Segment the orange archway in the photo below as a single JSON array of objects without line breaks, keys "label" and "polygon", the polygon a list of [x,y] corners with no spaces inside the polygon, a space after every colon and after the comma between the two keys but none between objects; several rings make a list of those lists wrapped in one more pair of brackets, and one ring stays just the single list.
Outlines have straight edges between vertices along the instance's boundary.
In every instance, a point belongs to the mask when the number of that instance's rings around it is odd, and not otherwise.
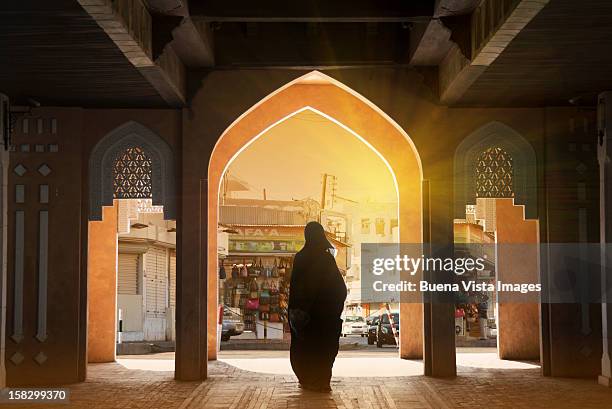
[{"label": "orange archway", "polygon": [[[222,177],[229,163],[252,141],[283,120],[306,108],[319,112],[359,137],[385,160],[396,179],[399,203],[399,221],[400,243],[421,243],[423,239],[422,222],[422,169],[419,155],[411,139],[403,129],[375,105],[343,84],[325,75],[315,71],[293,81],[266,97],[242,115],[228,127],[218,140],[211,155],[208,172],[208,278],[208,315],[207,330],[209,359],[217,359],[218,267],[217,250],[218,196]],[[400,337],[400,354],[402,358],[423,358],[423,311],[422,304],[401,303],[400,312],[402,317],[410,316],[410,320],[403,321],[401,334],[411,334]]]}]

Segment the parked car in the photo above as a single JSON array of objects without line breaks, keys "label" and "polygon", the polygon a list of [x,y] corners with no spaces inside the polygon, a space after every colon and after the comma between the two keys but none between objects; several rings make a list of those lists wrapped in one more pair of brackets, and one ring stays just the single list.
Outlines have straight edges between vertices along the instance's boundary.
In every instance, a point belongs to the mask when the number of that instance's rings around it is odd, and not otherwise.
[{"label": "parked car", "polygon": [[[378,348],[382,348],[383,345],[397,345],[393,331],[390,323],[388,314],[386,312],[382,312],[379,318],[377,334],[376,339],[376,344]],[[399,312],[392,312],[391,314],[396,332],[399,336],[400,327],[399,326]]]},{"label": "parked car", "polygon": [[378,326],[379,320],[379,316],[373,316],[375,317],[370,317],[365,321],[368,325],[368,330],[367,341],[368,345],[374,345],[376,341],[377,337]]},{"label": "parked car", "polygon": [[237,313],[226,307],[223,311],[222,329],[221,340],[226,342],[230,340],[231,336],[237,336],[242,334],[244,330],[244,323],[241,316]]},{"label": "parked car", "polygon": [[367,336],[368,330],[368,326],[366,322],[364,317],[360,316],[345,316],[343,319],[344,321],[342,329],[342,336],[355,335],[359,335],[363,337]]}]

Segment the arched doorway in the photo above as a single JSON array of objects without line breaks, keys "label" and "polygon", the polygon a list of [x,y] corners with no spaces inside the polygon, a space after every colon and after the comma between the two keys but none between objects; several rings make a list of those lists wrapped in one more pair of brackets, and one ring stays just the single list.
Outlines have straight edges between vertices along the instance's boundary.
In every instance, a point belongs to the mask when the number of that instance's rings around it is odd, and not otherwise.
[{"label": "arched doorway", "polygon": [[[534,284],[540,283],[539,268],[539,223],[537,217],[537,181],[536,154],[531,144],[512,128],[500,122],[494,121],[483,126],[464,139],[457,148],[454,160],[455,250],[488,255],[488,266],[480,277],[474,277],[477,281],[494,283],[503,282]],[[493,347],[499,359],[536,361],[540,359],[540,345],[541,329],[537,300],[534,296],[528,299],[501,293],[497,291],[484,292],[464,298],[457,306],[458,311],[465,310],[456,323],[457,347]]]},{"label": "arched doorway", "polygon": [[143,345],[151,341],[174,341],[174,313],[176,302],[176,246],[175,203],[174,156],[170,145],[160,136],[140,123],[129,121],[105,135],[93,148],[89,161],[89,217],[87,241],[88,250],[87,269],[88,277],[87,362],[112,362],[121,351],[121,341],[131,341]]},{"label": "arched doorway", "polygon": [[[310,109],[330,119],[359,137],[385,160],[396,179],[399,201],[399,238],[401,243],[421,243],[423,239],[422,186],[422,168],[418,153],[408,134],[383,112],[370,102],[341,83],[318,72],[312,72],[293,81],[266,97],[242,115],[221,135],[212,153],[208,170],[208,250],[208,324],[208,359],[217,359],[218,269],[217,248],[218,198],[222,176],[228,164],[257,137],[285,119],[304,109]],[[406,304],[400,305],[400,315],[411,317],[402,328],[402,333],[411,334],[400,338],[400,354],[402,358],[423,358],[423,304]]]}]

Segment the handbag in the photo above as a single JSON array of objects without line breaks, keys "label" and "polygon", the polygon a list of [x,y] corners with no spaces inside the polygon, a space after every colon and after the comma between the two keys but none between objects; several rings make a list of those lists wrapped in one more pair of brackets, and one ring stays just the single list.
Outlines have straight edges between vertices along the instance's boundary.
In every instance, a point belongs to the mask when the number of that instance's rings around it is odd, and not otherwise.
[{"label": "handbag", "polygon": [[219,270],[219,279],[223,280],[227,278],[227,275],[223,265],[222,263]]},{"label": "handbag", "polygon": [[270,304],[264,304],[260,303],[259,307],[259,311],[262,312],[269,312],[270,310]]},{"label": "handbag", "polygon": [[274,264],[271,270],[271,276],[275,278],[279,277],[279,273],[276,258],[274,261]]},{"label": "handbag", "polygon": [[259,287],[256,280],[254,279],[252,279],[250,284],[249,286],[250,294],[250,298],[255,299],[255,298],[259,298]]},{"label": "handbag", "polygon": [[252,266],[252,269],[251,274],[254,276],[259,276],[263,274],[263,266],[261,262],[261,259],[258,260],[260,261],[255,261]]},{"label": "handbag", "polygon": [[248,277],[248,271],[246,263],[244,260],[243,265],[240,271],[240,275],[243,277]]},{"label": "handbag", "polygon": [[269,314],[269,321],[272,322],[280,322],[280,314],[276,312],[274,312]]},{"label": "handbag", "polygon": [[280,264],[277,270],[279,275],[284,275],[286,272],[286,268],[284,266],[283,261],[281,258]]},{"label": "handbag", "polygon": [[259,299],[257,298],[248,298],[245,305],[246,309],[251,310],[258,310],[260,305],[259,304]]},{"label": "handbag", "polygon": [[237,279],[240,273],[238,266],[234,264],[232,267],[232,269],[231,273],[232,279]]}]

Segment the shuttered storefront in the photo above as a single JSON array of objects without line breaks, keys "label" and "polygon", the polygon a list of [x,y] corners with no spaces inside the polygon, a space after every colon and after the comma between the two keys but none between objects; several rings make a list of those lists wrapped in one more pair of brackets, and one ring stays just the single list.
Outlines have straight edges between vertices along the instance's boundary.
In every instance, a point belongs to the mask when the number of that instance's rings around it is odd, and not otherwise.
[{"label": "shuttered storefront", "polygon": [[146,304],[146,313],[150,316],[159,316],[166,313],[167,301],[167,288],[168,278],[167,273],[168,269],[167,258],[167,252],[165,248],[151,247],[145,255],[145,274],[146,292],[145,296]]},{"label": "shuttered storefront", "polygon": [[173,249],[170,253],[169,276],[169,282],[170,280],[169,287],[170,285],[169,292],[169,303],[170,307],[175,308],[176,306],[176,253]]},{"label": "shuttered storefront", "polygon": [[138,254],[119,253],[118,260],[118,294],[123,295],[138,295]]}]

